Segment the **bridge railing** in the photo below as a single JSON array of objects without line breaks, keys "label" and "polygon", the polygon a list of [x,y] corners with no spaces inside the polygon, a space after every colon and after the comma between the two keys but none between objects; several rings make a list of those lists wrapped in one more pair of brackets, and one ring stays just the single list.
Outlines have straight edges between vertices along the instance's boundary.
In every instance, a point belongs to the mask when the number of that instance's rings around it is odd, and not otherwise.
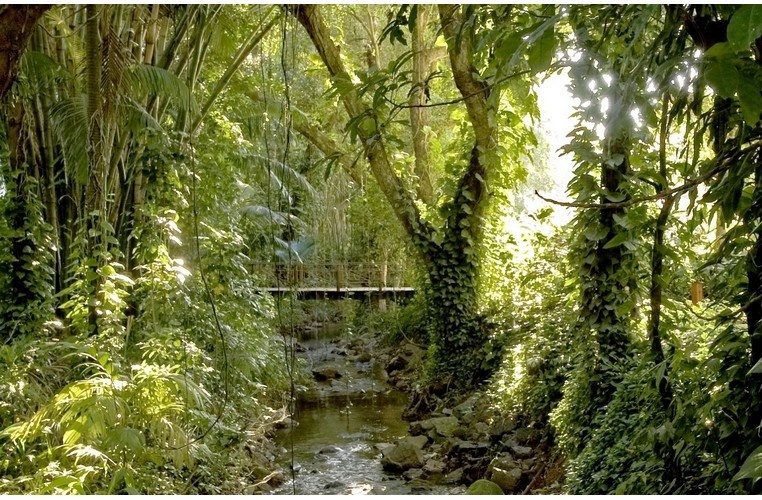
[{"label": "bridge railing", "polygon": [[259,276],[262,284],[269,287],[329,288],[338,290],[347,288],[368,287],[381,289],[389,287],[398,288],[411,286],[405,278],[403,266],[390,263],[360,262],[304,263],[279,263],[253,262],[252,267],[252,272]]}]

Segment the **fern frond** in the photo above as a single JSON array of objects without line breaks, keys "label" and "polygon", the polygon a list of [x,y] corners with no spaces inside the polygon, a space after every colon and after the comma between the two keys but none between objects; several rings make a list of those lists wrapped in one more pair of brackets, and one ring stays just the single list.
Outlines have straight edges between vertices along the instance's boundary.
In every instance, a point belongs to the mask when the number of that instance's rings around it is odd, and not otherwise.
[{"label": "fern frond", "polygon": [[158,131],[162,131],[163,127],[140,103],[131,98],[126,98],[123,103],[123,108],[125,112],[125,122],[127,131],[136,133],[146,129],[150,129]]}]

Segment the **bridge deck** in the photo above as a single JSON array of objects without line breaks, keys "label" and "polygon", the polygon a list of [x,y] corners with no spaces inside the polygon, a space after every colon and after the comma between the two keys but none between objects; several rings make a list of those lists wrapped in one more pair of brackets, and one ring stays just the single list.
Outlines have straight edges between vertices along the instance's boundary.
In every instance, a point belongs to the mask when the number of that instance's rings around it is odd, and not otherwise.
[{"label": "bridge deck", "polygon": [[412,296],[415,292],[414,287],[375,287],[352,286],[340,288],[332,287],[269,287],[259,288],[260,291],[267,292],[277,296],[290,293],[294,293],[301,298],[339,298],[343,297],[363,295],[375,298],[382,298],[405,297]]}]

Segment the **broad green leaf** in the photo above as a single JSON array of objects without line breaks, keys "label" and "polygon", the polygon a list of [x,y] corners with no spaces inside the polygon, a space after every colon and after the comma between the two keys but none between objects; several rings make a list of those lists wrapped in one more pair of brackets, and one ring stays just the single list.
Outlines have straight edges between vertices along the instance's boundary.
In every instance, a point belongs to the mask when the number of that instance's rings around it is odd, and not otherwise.
[{"label": "broad green leaf", "polygon": [[588,240],[595,241],[599,241],[606,237],[609,233],[609,229],[605,227],[601,226],[589,226],[585,231],[585,236]]},{"label": "broad green leaf", "polygon": [[744,462],[739,471],[733,478],[733,480],[750,479],[756,479],[762,476],[762,446],[755,449]]},{"label": "broad green leaf", "polygon": [[614,192],[612,193],[608,193],[606,194],[606,198],[609,202],[616,203],[622,202],[626,197],[626,193],[618,192]]},{"label": "broad green leaf", "polygon": [[619,233],[606,243],[603,248],[606,249],[614,248],[623,244],[630,239],[630,235],[627,233]]},{"label": "broad green leaf", "polygon": [[704,57],[709,58],[720,58],[729,57],[735,55],[735,52],[728,42],[721,42],[714,45],[709,49],[705,52]]},{"label": "broad green leaf", "polygon": [[759,373],[762,372],[762,358],[755,363],[755,365],[748,371],[747,376],[755,373]]},{"label": "broad green leaf", "polygon": [[530,68],[533,74],[539,73],[546,70],[550,67],[555,49],[555,43],[554,28],[551,24],[543,33],[535,43],[530,47],[528,52]]},{"label": "broad green leaf", "polygon": [[727,98],[733,98],[738,88],[740,76],[737,67],[726,59],[714,61],[709,63],[705,72],[706,79],[710,86],[721,96]]},{"label": "broad green leaf", "polygon": [[737,50],[747,50],[754,41],[762,35],[762,5],[745,5],[738,9],[732,17],[728,26],[727,34],[730,45]]},{"label": "broad green leaf", "polygon": [[759,121],[760,113],[762,113],[762,97],[760,94],[760,88],[754,84],[754,79],[743,79],[739,82],[738,91],[738,96],[742,113],[745,121],[752,127]]}]

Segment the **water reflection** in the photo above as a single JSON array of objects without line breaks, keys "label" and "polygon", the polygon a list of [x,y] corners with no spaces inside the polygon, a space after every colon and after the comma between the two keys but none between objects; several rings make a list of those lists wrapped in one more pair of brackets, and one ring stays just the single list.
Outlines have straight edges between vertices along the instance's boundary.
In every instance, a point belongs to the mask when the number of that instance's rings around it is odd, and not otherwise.
[{"label": "water reflection", "polygon": [[[380,451],[374,446],[379,443],[389,443],[405,436],[408,425],[399,418],[406,403],[406,395],[396,390],[385,393],[360,396],[323,398],[315,401],[298,401],[295,419],[300,423],[296,427],[282,431],[278,438],[279,445],[289,450],[280,465],[286,470],[290,470],[292,444],[297,494],[361,494],[390,492],[400,488],[405,483],[399,477],[384,472],[379,461]],[[285,494],[295,493],[290,478],[287,483],[277,489],[274,493]]]}]

